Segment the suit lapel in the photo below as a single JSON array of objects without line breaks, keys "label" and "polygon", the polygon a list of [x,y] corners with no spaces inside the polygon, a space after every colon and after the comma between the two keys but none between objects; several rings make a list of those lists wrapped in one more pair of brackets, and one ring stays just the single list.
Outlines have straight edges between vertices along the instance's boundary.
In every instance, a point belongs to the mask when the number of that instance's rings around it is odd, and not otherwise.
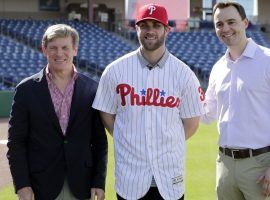
[{"label": "suit lapel", "polygon": [[41,108],[44,112],[45,116],[46,114],[48,118],[48,120],[52,121],[53,125],[55,126],[59,133],[61,133],[63,137],[62,131],[60,126],[59,121],[55,112],[54,106],[52,101],[51,96],[49,91],[47,82],[46,77],[44,74],[44,70],[42,70],[38,75],[36,79],[33,80],[36,81],[36,84],[34,84],[34,91],[38,98],[40,103]]},{"label": "suit lapel", "polygon": [[72,125],[76,115],[79,109],[79,106],[82,102],[84,94],[86,87],[84,86],[86,86],[80,74],[77,75],[79,75],[76,81],[75,82],[73,95],[71,104],[70,113],[69,121],[67,129],[67,135],[69,131]]}]

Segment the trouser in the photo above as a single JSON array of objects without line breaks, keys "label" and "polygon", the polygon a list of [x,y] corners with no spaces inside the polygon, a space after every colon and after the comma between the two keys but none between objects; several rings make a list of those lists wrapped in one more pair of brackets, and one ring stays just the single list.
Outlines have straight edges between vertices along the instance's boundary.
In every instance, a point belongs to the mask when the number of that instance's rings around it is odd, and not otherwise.
[{"label": "trouser", "polygon": [[[145,196],[139,199],[140,200],[164,200],[160,194],[157,187],[150,187],[149,191],[147,192]],[[117,199],[120,200],[125,200],[125,199],[121,197],[117,194]],[[184,195],[179,199],[177,200],[184,200]]]},{"label": "trouser", "polygon": [[257,183],[258,178],[270,167],[270,153],[264,153],[257,156],[253,156],[248,158],[240,159],[235,159],[220,152],[217,159],[216,178],[216,184],[217,194],[218,200],[270,200],[270,197],[265,197],[262,193],[262,185],[259,183]]},{"label": "trouser", "polygon": [[[55,200],[78,200],[72,193],[69,187],[67,180],[65,180],[64,183],[63,187],[61,191]],[[84,200],[88,200],[90,199],[86,199]],[[90,191],[90,188],[89,189]]]}]

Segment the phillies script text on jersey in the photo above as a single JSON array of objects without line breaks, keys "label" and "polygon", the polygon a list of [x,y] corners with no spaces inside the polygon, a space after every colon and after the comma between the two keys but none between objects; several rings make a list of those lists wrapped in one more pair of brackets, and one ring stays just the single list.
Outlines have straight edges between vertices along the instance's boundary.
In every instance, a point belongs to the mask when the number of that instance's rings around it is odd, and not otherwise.
[{"label": "phillies script text on jersey", "polygon": [[134,92],[134,87],[132,87],[128,84],[126,84],[122,83],[122,84],[117,85],[116,90],[117,94],[120,94],[121,98],[121,105],[124,106],[126,105],[126,97],[128,98],[129,96],[130,100],[130,104],[132,105],[143,106],[147,105],[150,106],[154,105],[152,106],[171,107],[169,108],[177,107],[180,105],[180,101],[179,97],[169,96],[166,99],[165,96],[166,92],[163,90],[161,91],[157,88],[148,88],[145,90],[143,89],[140,91],[141,95]]}]

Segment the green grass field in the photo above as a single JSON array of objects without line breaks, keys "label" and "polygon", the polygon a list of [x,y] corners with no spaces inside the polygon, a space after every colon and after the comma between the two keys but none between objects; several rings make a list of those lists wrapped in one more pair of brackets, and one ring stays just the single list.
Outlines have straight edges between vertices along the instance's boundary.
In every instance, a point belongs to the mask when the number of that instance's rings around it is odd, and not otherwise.
[{"label": "green grass field", "polygon": [[[215,194],[215,163],[217,152],[217,139],[218,135],[216,129],[216,125],[214,124],[210,126],[201,125],[199,129],[196,134],[192,138],[188,140],[187,145],[187,158],[186,169],[187,169],[186,176],[186,187],[185,200],[212,200],[216,199]],[[116,200],[114,188],[114,175],[113,173],[114,167],[112,138],[108,136],[109,142],[109,157],[107,178],[106,185],[106,200]],[[0,200],[15,200],[17,199],[14,193],[12,185],[11,186],[4,188],[0,192]]]}]

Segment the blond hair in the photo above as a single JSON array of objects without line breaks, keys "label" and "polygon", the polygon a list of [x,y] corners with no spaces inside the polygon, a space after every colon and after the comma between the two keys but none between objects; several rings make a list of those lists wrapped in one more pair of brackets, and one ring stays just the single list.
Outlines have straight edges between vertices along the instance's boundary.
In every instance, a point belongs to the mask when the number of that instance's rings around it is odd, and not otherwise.
[{"label": "blond hair", "polygon": [[78,47],[79,40],[79,36],[77,31],[75,29],[68,25],[64,24],[57,24],[55,25],[49,26],[45,32],[42,39],[42,46],[47,47],[48,43],[57,38],[65,38],[70,36],[72,39],[73,47]]}]

